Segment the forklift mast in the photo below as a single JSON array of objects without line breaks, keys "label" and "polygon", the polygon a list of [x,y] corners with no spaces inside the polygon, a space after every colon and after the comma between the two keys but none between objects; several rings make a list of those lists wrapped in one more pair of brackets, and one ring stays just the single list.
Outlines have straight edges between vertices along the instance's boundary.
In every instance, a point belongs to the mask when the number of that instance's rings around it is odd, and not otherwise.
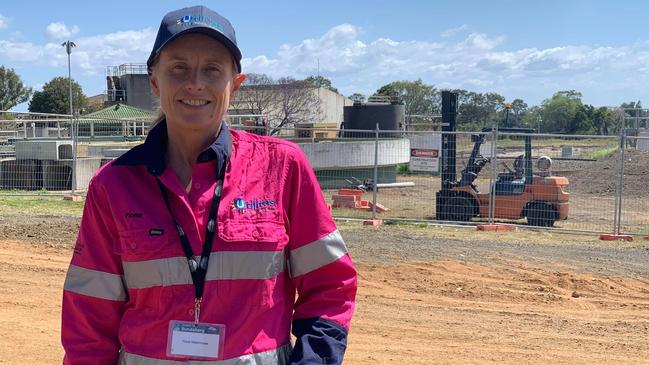
[{"label": "forklift mast", "polygon": [[458,94],[450,91],[442,91],[442,140],[441,163],[441,185],[442,190],[450,190],[452,186],[456,183],[457,178],[456,169],[456,134],[447,132],[456,132],[457,102]]},{"label": "forklift mast", "polygon": [[465,167],[462,172],[460,181],[459,186],[463,186],[472,185],[487,161],[488,160],[483,160],[477,163],[476,164],[476,159],[480,153],[480,147],[484,142],[485,136],[481,134],[479,135],[473,135],[475,142],[470,156],[467,162]]},{"label": "forklift mast", "polygon": [[[532,146],[531,142],[532,138],[530,134],[536,133],[536,130],[532,128],[499,128],[497,132],[513,133],[517,133],[526,134],[522,137],[524,140],[524,162],[525,180],[525,184],[528,185],[532,183],[533,179]],[[482,131],[484,133],[489,133],[493,131],[493,128],[483,128]],[[475,145],[474,150],[475,152]]]}]

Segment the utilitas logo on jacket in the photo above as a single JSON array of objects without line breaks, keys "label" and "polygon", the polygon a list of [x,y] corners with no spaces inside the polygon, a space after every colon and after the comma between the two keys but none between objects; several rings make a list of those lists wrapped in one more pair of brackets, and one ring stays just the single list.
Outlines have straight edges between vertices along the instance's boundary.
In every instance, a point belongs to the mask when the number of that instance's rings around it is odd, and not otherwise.
[{"label": "utilitas logo on jacket", "polygon": [[276,210],[276,202],[271,199],[254,199],[250,201],[246,201],[242,198],[236,198],[232,204],[232,208],[242,214],[272,210]]}]

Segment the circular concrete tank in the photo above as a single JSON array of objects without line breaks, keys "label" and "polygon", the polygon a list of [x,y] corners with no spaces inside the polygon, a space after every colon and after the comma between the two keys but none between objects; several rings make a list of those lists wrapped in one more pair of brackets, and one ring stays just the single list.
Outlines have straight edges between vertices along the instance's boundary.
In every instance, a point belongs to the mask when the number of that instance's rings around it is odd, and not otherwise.
[{"label": "circular concrete tank", "polygon": [[[298,143],[307,156],[323,189],[335,189],[350,186],[350,181],[363,180],[368,179],[373,180],[375,153],[375,140],[348,140],[344,141],[330,141],[314,143]],[[410,159],[410,141],[406,139],[386,139],[378,141],[378,167],[379,173],[378,183],[391,183],[396,182],[396,165],[403,163],[408,163]]]}]

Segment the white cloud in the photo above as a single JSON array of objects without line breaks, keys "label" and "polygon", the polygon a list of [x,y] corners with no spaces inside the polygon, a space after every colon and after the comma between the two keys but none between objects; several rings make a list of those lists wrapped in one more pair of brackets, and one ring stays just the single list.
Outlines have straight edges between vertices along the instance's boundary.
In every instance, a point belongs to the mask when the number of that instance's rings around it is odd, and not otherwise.
[{"label": "white cloud", "polygon": [[[142,30],[124,31],[88,37],[82,37],[74,40],[76,46],[73,50],[71,59],[73,68],[80,68],[86,75],[103,74],[105,67],[127,63],[144,63],[147,59],[155,38],[156,33],[150,27]],[[6,60],[14,62],[32,62],[36,64],[47,65],[53,67],[67,67],[67,55],[60,43],[48,43],[44,45],[37,45],[30,42],[15,42],[7,40],[0,40],[0,61]]]},{"label": "white cloud", "polygon": [[0,15],[0,30],[2,30],[8,28],[10,19],[6,17],[1,14]]},{"label": "white cloud", "polygon": [[481,33],[472,33],[462,42],[455,47],[459,50],[470,50],[474,51],[485,50],[490,50],[501,44],[504,40],[504,37],[500,36],[495,38],[490,38],[486,35]]},{"label": "white cloud", "polygon": [[466,24],[461,25],[461,26],[449,29],[441,33],[440,36],[443,38],[447,38],[463,32],[467,30],[468,30],[469,26]]},{"label": "white cloud", "polygon": [[78,26],[74,25],[68,26],[63,22],[54,22],[49,24],[46,28],[46,34],[49,39],[56,40],[63,40],[73,35],[77,34],[80,30]]},{"label": "white cloud", "polygon": [[[598,94],[603,104],[615,104],[607,101],[616,93],[630,100],[649,99],[646,89],[649,79],[649,40],[614,46],[566,45],[558,44],[545,48],[509,48],[504,36],[473,32],[458,39],[441,38],[438,42],[411,40],[396,40],[388,38],[362,39],[363,30],[351,24],[341,24],[316,37],[309,38],[297,43],[280,45],[275,54],[252,54],[242,60],[244,72],[264,73],[276,78],[286,76],[301,78],[316,74],[319,60],[320,74],[331,79],[334,85],[346,96],[356,92],[371,94],[382,85],[397,80],[414,80],[419,78],[440,88],[462,88],[482,92],[489,91],[498,92],[511,99],[519,97],[531,104],[537,104],[558,90],[573,89],[583,91],[585,97]],[[149,55],[156,33],[152,27],[84,37],[74,38],[77,47],[72,52],[73,73],[91,75],[103,75],[105,67],[127,63],[144,63]],[[19,64],[23,67],[41,65],[62,68],[67,67],[67,56],[59,41],[42,44],[36,44],[18,39],[0,39],[0,63]]]},{"label": "white cloud", "polygon": [[[125,63],[145,63],[155,40],[156,32],[151,28],[147,28],[140,30],[123,31],[102,35],[80,38],[75,42],[77,46],[73,52],[77,64],[87,73],[93,74],[102,73],[106,66],[114,66]],[[60,52],[64,57],[66,52]]]},{"label": "white cloud", "polygon": [[[557,90],[590,87],[597,89],[603,97],[607,96],[604,92],[609,86],[632,91],[644,92],[645,86],[649,81],[649,41],[619,46],[561,45],[545,48],[502,49],[506,46],[506,37],[499,35],[493,36],[477,32],[470,33],[456,42],[445,39],[438,42],[416,41],[398,41],[387,38],[368,40],[361,39],[361,30],[354,25],[344,24],[332,28],[320,37],[306,39],[298,44],[283,44],[275,55],[261,55],[245,58],[242,63],[245,72],[265,73],[273,77],[290,76],[299,78],[315,74],[319,58],[321,76],[328,77],[341,92],[348,95],[354,92],[372,93],[382,85],[395,80],[411,80],[422,78],[425,82],[441,87],[464,88],[477,91],[491,91],[511,94],[512,98],[518,97],[527,98],[532,103],[537,103]],[[468,26],[462,26],[443,33],[454,34],[467,30]]]},{"label": "white cloud", "polygon": [[39,60],[43,54],[43,50],[41,46],[35,45],[29,42],[15,42],[4,40],[0,40],[0,60],[5,60],[17,62],[34,62]]}]

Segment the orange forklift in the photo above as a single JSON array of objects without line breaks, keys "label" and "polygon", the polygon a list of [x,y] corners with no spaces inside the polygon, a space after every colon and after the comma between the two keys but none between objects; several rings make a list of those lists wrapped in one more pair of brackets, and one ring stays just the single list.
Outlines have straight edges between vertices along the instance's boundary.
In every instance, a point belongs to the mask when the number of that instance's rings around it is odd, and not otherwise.
[{"label": "orange forklift", "polygon": [[455,122],[457,111],[457,94],[445,91],[442,94],[442,132],[449,132],[442,135],[441,171],[441,189],[436,194],[436,219],[450,221],[469,221],[475,217],[489,217],[491,191],[495,192],[494,201],[494,218],[515,220],[526,218],[529,226],[552,227],[556,221],[568,219],[569,195],[565,190],[569,183],[567,177],[551,176],[550,168],[552,163],[550,157],[542,156],[537,160],[537,172],[532,169],[532,147],[530,134],[536,130],[528,128],[498,128],[501,133],[527,133],[522,136],[524,143],[524,154],[516,157],[513,170],[504,162],[505,171],[498,174],[489,191],[481,192],[474,183],[483,168],[491,159],[480,156],[480,147],[485,141],[485,134],[492,131],[491,127],[483,129],[481,134],[471,136],[474,144],[471,154],[461,174],[461,178],[457,181],[456,164],[456,145]]}]

